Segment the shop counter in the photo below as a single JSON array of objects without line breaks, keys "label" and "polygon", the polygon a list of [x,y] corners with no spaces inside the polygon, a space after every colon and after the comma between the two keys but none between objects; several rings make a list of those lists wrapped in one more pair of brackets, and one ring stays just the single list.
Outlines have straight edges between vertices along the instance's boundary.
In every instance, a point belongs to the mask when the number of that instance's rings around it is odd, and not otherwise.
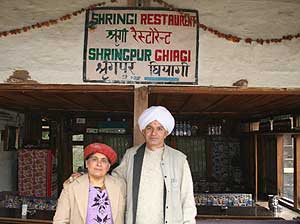
[{"label": "shop counter", "polygon": [[264,207],[258,206],[237,207],[219,206],[197,206],[197,219],[258,219],[262,219],[264,220],[271,219],[273,220],[280,219],[282,218],[278,217],[278,213],[275,213]]},{"label": "shop counter", "polygon": [[300,221],[292,220],[197,220],[197,224],[300,224]]},{"label": "shop counter", "polygon": [[0,208],[0,223],[8,223],[12,224],[19,223],[34,223],[39,224],[52,223],[52,221],[55,211],[41,210],[29,210],[26,218],[22,218],[21,213],[21,209],[13,208]]}]

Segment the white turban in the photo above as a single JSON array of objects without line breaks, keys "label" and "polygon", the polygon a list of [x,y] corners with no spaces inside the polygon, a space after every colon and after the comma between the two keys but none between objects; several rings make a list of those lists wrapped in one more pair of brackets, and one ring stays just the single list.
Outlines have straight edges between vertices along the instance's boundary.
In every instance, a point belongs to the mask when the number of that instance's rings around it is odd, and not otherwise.
[{"label": "white turban", "polygon": [[139,127],[141,131],[150,123],[155,120],[159,122],[169,134],[171,133],[174,127],[175,123],[174,117],[171,114],[165,107],[161,106],[151,106],[151,107],[145,110],[140,116],[138,120]]}]

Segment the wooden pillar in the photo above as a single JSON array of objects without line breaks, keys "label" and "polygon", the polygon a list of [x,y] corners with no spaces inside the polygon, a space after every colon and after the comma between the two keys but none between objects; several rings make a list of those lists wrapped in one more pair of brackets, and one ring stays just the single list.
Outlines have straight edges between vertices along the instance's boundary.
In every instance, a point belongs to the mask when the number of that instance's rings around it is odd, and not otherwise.
[{"label": "wooden pillar", "polygon": [[71,133],[69,129],[70,125],[68,122],[68,117],[64,115],[60,115],[62,116],[57,120],[57,133],[56,144],[58,155],[58,181],[59,191],[61,190],[60,188],[62,187],[65,180],[72,174],[73,170],[72,161],[73,163],[72,154],[72,137]]},{"label": "wooden pillar", "polygon": [[278,135],[277,138],[277,195],[281,196],[283,191],[283,135]]},{"label": "wooden pillar", "polygon": [[134,95],[134,132],[133,141],[134,145],[140,144],[144,143],[144,139],[139,129],[138,123],[138,119],[140,115],[144,110],[148,108],[148,87],[138,87],[140,88],[135,88]]},{"label": "wooden pillar", "polygon": [[25,113],[25,125],[24,138],[24,142],[25,146],[27,144],[39,145],[41,140],[42,131],[41,114],[38,112],[32,112],[30,111]]},{"label": "wooden pillar", "polygon": [[258,200],[258,143],[257,136],[255,133],[254,138],[254,155],[255,167],[254,165],[255,173],[255,202],[259,201]]},{"label": "wooden pillar", "polygon": [[300,208],[300,134],[296,134],[295,137],[294,157],[294,206],[297,210],[298,209]]}]

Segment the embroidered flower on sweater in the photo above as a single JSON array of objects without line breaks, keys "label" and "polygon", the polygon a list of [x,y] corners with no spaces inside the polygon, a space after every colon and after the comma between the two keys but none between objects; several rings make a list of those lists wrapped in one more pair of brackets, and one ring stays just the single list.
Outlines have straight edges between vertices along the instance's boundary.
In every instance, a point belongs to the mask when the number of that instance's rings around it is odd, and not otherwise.
[{"label": "embroidered flower on sweater", "polygon": [[89,202],[87,218],[87,224],[111,224],[113,223],[112,218],[109,197],[106,189],[102,190],[101,189],[96,187],[90,186],[89,193]]}]

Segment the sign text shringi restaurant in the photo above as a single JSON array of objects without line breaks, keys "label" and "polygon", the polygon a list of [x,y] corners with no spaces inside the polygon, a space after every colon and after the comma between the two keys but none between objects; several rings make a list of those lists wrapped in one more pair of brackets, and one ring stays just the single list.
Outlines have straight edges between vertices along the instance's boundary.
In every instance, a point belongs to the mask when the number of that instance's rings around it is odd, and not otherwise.
[{"label": "sign text shringi restaurant", "polygon": [[144,9],[121,9],[102,8],[87,11],[85,33],[84,60],[84,82],[133,83],[166,83],[197,84],[198,76],[197,72],[198,60],[198,15],[197,11],[191,10],[182,10],[183,13],[163,9],[158,10]]}]

